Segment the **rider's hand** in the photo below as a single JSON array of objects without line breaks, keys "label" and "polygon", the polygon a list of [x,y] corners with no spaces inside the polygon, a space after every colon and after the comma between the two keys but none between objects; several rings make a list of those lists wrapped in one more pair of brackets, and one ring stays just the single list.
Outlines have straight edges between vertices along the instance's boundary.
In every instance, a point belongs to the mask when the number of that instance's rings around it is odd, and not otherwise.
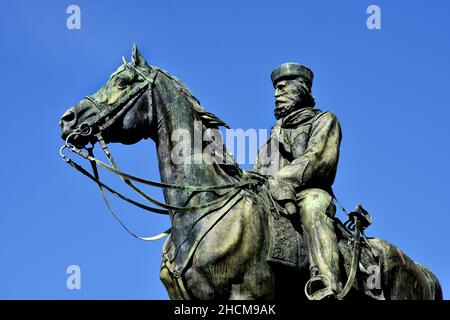
[{"label": "rider's hand", "polygon": [[295,203],[291,201],[288,201],[285,205],[285,209],[287,213],[287,214],[291,216],[296,214],[297,210],[297,207]]},{"label": "rider's hand", "polygon": [[291,216],[297,213],[296,197],[295,193],[295,189],[291,185],[287,183],[271,177],[267,181],[267,186],[269,191],[271,195],[281,206],[285,208],[286,213]]}]

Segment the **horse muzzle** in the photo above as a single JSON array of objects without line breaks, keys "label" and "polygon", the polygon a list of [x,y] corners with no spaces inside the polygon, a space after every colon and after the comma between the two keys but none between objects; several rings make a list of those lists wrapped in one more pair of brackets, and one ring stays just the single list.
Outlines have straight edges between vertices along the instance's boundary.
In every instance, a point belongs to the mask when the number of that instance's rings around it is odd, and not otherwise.
[{"label": "horse muzzle", "polygon": [[61,138],[67,142],[82,147],[86,145],[89,141],[92,131],[89,124],[94,120],[97,113],[96,108],[93,108],[91,104],[83,99],[82,101],[74,106],[68,109],[61,117],[59,123],[61,130]]},{"label": "horse muzzle", "polygon": [[77,121],[77,117],[73,107],[69,109],[61,116],[59,123],[59,127],[60,126],[62,131],[61,134],[61,139],[66,140],[69,134],[70,134],[74,131]]}]

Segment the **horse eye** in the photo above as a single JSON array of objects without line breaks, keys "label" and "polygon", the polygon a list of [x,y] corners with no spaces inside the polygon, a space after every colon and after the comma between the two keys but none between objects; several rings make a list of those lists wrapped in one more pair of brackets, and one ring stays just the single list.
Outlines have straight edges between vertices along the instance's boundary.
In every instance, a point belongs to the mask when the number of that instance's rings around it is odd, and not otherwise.
[{"label": "horse eye", "polygon": [[123,79],[118,79],[117,84],[118,87],[121,88],[125,88],[127,84],[127,82]]}]

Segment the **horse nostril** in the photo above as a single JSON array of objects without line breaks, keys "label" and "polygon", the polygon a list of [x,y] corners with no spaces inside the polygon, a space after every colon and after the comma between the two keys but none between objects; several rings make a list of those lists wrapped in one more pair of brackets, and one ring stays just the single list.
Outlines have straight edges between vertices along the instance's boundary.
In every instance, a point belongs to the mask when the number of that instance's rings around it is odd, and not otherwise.
[{"label": "horse nostril", "polygon": [[70,110],[63,114],[60,121],[60,126],[63,126],[65,122],[66,123],[69,123],[74,121],[75,119],[75,113],[72,111]]}]

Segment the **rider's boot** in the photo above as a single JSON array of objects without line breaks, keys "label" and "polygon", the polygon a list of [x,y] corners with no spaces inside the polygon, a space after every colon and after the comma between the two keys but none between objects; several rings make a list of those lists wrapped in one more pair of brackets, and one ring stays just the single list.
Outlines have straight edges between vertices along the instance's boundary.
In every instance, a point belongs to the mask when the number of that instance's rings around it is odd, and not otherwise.
[{"label": "rider's boot", "polygon": [[318,271],[315,277],[311,278],[312,282],[320,281],[328,288],[316,296],[319,297],[331,297],[338,294],[342,289],[342,285],[340,281],[340,257],[337,238],[335,233],[333,221],[332,217],[336,211],[330,195],[324,191],[319,189],[308,189],[298,194],[300,214],[302,224],[308,236],[311,266],[316,266]]}]

